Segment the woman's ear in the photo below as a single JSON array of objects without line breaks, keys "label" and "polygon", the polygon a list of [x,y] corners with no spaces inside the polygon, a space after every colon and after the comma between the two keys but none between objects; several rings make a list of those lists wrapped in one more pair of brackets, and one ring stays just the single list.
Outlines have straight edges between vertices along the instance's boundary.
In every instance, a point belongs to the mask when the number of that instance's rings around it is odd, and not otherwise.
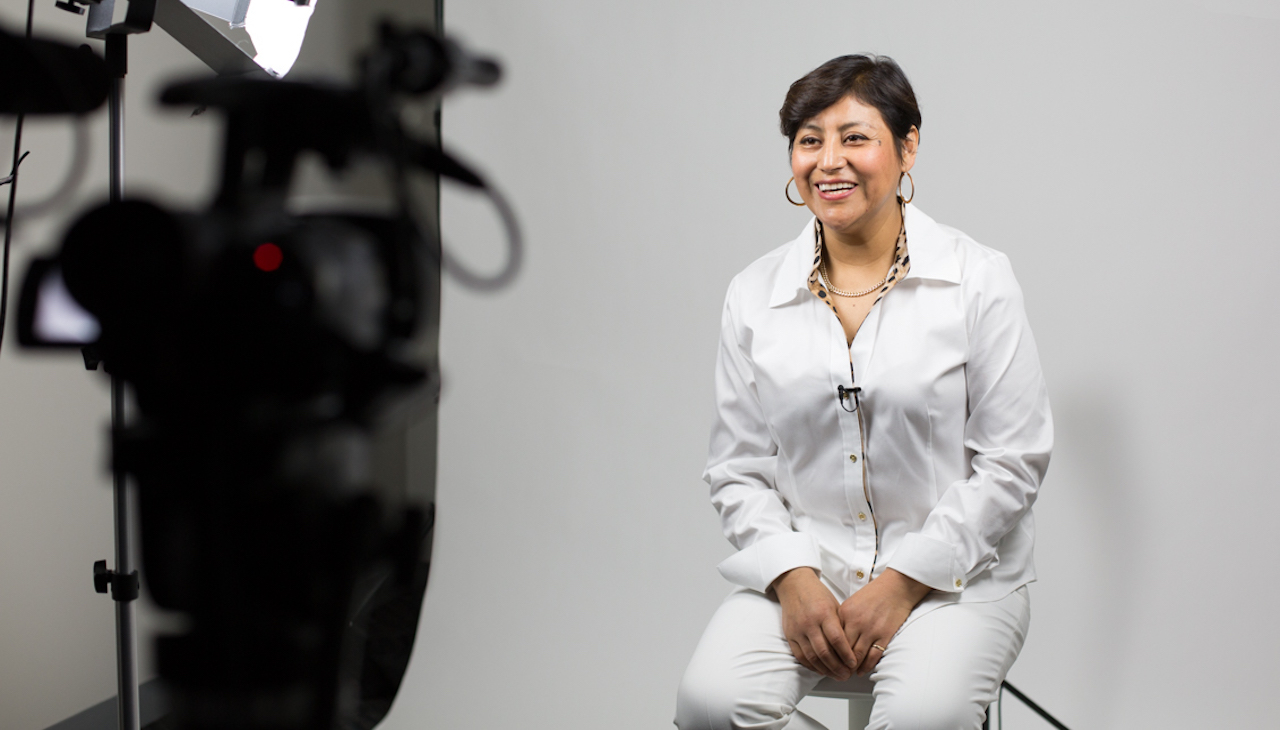
[{"label": "woman's ear", "polygon": [[901,170],[905,172],[909,171],[913,166],[919,142],[919,131],[917,127],[913,125],[908,132],[903,141],[901,146],[900,155],[902,165]]}]

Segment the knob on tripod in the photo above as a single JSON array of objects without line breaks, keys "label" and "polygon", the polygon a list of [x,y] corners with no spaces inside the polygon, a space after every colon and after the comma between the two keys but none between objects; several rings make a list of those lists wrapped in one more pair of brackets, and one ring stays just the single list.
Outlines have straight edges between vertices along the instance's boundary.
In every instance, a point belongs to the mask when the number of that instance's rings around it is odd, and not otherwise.
[{"label": "knob on tripod", "polygon": [[94,563],[93,573],[94,585],[96,592],[106,594],[110,586],[113,601],[133,601],[139,596],[139,574],[136,570],[126,575],[108,569],[106,560],[99,560]]}]

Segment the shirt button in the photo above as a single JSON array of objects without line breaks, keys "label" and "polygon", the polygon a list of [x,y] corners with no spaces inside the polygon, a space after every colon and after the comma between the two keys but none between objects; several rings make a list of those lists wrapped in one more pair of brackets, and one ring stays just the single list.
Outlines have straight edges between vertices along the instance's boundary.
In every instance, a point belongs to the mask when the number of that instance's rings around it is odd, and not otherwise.
[{"label": "shirt button", "polygon": [[856,463],[857,461],[857,456],[854,454],[850,454],[849,458],[852,462]]},{"label": "shirt button", "polygon": [[962,587],[962,580],[958,579],[955,581],[955,585],[958,589]]},{"label": "shirt button", "polygon": [[855,574],[858,579],[861,579],[865,577],[865,575],[863,571],[859,570]]},{"label": "shirt button", "polygon": [[866,514],[863,512],[859,512],[857,516],[860,521],[865,521],[867,518]]}]

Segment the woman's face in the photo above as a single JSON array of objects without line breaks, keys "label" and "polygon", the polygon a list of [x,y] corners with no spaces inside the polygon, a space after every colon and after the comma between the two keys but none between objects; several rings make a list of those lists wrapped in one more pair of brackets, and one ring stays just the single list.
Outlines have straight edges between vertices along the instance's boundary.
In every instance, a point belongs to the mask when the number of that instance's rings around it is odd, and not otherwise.
[{"label": "woman's face", "polygon": [[894,214],[896,194],[901,174],[913,166],[919,133],[913,127],[907,137],[903,156],[899,156],[893,136],[878,110],[848,96],[804,123],[797,132],[791,155],[792,170],[800,196],[828,231],[865,238],[877,231],[886,218]]}]

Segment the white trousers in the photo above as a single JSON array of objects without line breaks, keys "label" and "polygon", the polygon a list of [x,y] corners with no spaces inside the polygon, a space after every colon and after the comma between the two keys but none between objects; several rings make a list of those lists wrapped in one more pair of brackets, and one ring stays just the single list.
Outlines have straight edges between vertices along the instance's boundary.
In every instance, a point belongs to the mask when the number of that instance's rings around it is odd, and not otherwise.
[{"label": "white trousers", "polygon": [[[1024,642],[1030,619],[1028,591],[1024,586],[998,602],[958,603],[939,607],[906,623],[896,634],[870,677],[874,683],[874,702],[869,730],[977,730]],[[740,587],[727,597],[711,620],[687,668],[679,689],[675,724],[681,730],[826,730],[821,724],[795,708],[823,677],[801,666],[792,655],[781,629],[781,607],[775,598]]]}]

